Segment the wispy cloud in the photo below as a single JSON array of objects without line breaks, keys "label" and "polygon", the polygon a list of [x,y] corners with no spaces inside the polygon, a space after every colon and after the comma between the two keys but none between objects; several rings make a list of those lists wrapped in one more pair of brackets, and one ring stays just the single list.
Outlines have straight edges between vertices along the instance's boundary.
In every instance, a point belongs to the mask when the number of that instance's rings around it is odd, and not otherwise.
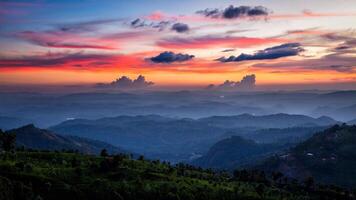
[{"label": "wispy cloud", "polygon": [[184,49],[188,48],[195,49],[200,49],[213,47],[226,48],[246,48],[251,47],[268,44],[271,44],[286,41],[279,38],[266,38],[244,37],[228,37],[206,36],[200,37],[182,38],[178,37],[158,40],[157,45],[164,48],[179,49]]},{"label": "wispy cloud", "polygon": [[356,57],[351,55],[347,55],[342,53],[334,53],[318,58],[314,58],[299,60],[287,61],[268,63],[260,63],[252,65],[253,68],[259,68],[270,69],[277,70],[275,69],[288,70],[292,70],[301,71],[305,70],[320,71],[334,71],[342,73],[356,73]]},{"label": "wispy cloud", "polygon": [[97,38],[93,38],[70,33],[66,33],[59,31],[45,31],[41,32],[27,31],[16,33],[13,35],[18,38],[39,46],[57,48],[88,49],[95,49],[108,50],[115,49],[115,47],[111,45],[108,41],[104,41]]},{"label": "wispy cloud", "polygon": [[72,53],[68,52],[66,53],[49,53],[40,55],[30,56],[24,56],[16,58],[0,58],[0,68],[6,69],[27,68],[46,68],[65,69],[92,70],[96,71],[99,70],[103,70],[120,66],[127,68],[142,65],[144,62],[140,55],[134,55],[112,54],[99,54],[79,52]]}]

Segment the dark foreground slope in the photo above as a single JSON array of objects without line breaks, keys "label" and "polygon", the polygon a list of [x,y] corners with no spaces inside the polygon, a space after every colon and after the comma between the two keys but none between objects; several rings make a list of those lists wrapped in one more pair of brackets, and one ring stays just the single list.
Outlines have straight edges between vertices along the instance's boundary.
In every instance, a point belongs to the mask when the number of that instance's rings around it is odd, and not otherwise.
[{"label": "dark foreground slope", "polygon": [[316,134],[306,141],[298,145],[294,148],[282,155],[276,156],[268,160],[261,166],[258,168],[269,171],[279,171],[286,175],[286,176],[301,179],[311,176],[315,178],[318,182],[354,187],[356,186],[356,126],[337,125]]},{"label": "dark foreground slope", "polygon": [[94,140],[82,138],[74,136],[64,136],[56,134],[48,130],[36,128],[34,125],[28,125],[7,131],[8,133],[12,133],[16,134],[16,147],[23,147],[28,149],[47,150],[76,150],[82,153],[89,154],[99,154],[102,149],[107,149],[108,152],[117,153],[128,153],[122,149],[106,143]]},{"label": "dark foreground slope", "polygon": [[215,173],[208,170],[203,170],[184,165],[173,166],[157,161],[133,160],[123,155],[118,155],[111,157],[103,157],[87,156],[73,153],[45,152],[17,152],[13,153],[0,153],[0,200],[31,200],[35,199],[58,200],[136,200],[140,199],[165,200],[223,200],[242,199],[246,200],[265,199],[354,199],[351,193],[339,188],[324,187],[313,185],[313,188],[296,183],[280,185],[267,180],[263,173],[255,171],[250,173],[242,172],[235,177],[222,173]]}]

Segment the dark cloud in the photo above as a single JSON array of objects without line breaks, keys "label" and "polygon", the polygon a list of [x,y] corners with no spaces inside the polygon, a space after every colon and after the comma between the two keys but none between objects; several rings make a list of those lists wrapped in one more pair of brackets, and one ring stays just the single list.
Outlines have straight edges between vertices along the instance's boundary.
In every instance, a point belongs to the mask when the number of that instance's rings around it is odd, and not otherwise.
[{"label": "dark cloud", "polygon": [[154,57],[152,57],[149,59],[153,62],[158,63],[167,63],[178,62],[182,62],[190,60],[194,58],[194,55],[184,54],[180,53],[176,53],[169,51],[165,51]]},{"label": "dark cloud", "polygon": [[133,28],[139,28],[148,27],[152,28],[157,29],[160,31],[164,30],[165,29],[174,22],[172,21],[166,21],[152,22],[148,21],[138,18],[130,22],[130,26]]},{"label": "dark cloud", "polygon": [[210,9],[208,8],[204,10],[200,10],[195,13],[199,14],[204,15],[204,16],[213,18],[217,18],[221,16],[221,10],[214,8],[216,9]]},{"label": "dark cloud", "polygon": [[356,39],[352,38],[353,39],[348,39],[346,40],[341,44],[337,47],[336,46],[335,50],[350,50],[354,48],[356,48]]},{"label": "dark cloud", "polygon": [[222,50],[222,52],[231,52],[236,50],[231,48],[229,49]]},{"label": "dark cloud", "polygon": [[321,68],[325,70],[328,69],[340,72],[348,73],[355,72],[355,67],[353,66],[337,65],[328,65],[330,66],[318,67],[318,69],[322,69]]},{"label": "dark cloud", "polygon": [[339,44],[338,46],[334,47],[333,52],[354,53],[354,50],[352,49],[356,48],[356,42],[355,33],[353,32],[346,32],[342,33],[328,33],[320,36],[328,42],[330,41],[333,42],[338,42]]},{"label": "dark cloud", "polygon": [[126,76],[123,76],[108,84],[102,83],[100,83],[96,84],[96,87],[101,88],[110,88],[129,89],[140,89],[153,85],[154,83],[150,81],[146,81],[145,77],[141,75],[140,75],[135,79],[133,80]]},{"label": "dark cloud", "polygon": [[241,81],[233,81],[227,80],[223,83],[219,85],[215,86],[212,84],[211,84],[206,88],[208,89],[212,89],[231,90],[239,90],[246,91],[254,89],[256,85],[256,76],[253,74],[249,75],[247,75],[243,77]]},{"label": "dark cloud", "polygon": [[356,57],[347,53],[342,53],[338,52],[336,53],[329,54],[319,58],[290,61],[274,63],[259,63],[252,66],[252,67],[259,68],[283,69],[300,70],[315,70],[319,71],[321,70],[336,71],[342,73],[356,73]]},{"label": "dark cloud", "polygon": [[[299,70],[332,71],[348,74],[356,72],[356,58],[354,55],[356,52],[356,44],[355,33],[352,31],[345,31],[341,32],[333,32],[325,34],[319,35],[315,38],[326,44],[329,44],[330,48],[328,54],[320,57],[310,57],[300,60],[293,60],[269,63],[267,62],[254,64],[252,67],[255,68],[264,68],[276,70],[277,69],[284,69],[281,71],[293,71]],[[332,44],[337,44],[335,46]]]},{"label": "dark cloud", "polygon": [[340,46],[335,47],[335,50],[338,50],[336,51],[341,50],[350,49],[351,47],[350,46],[342,45]]},{"label": "dark cloud", "polygon": [[144,20],[143,22],[142,20],[138,18],[130,22],[130,24],[133,28],[137,28],[145,26]]},{"label": "dark cloud", "polygon": [[187,24],[181,23],[176,23],[172,25],[171,29],[179,33],[183,33],[189,31],[189,26]]},{"label": "dark cloud", "polygon": [[249,6],[240,6],[236,7],[232,5],[230,5],[230,6],[222,10],[218,9],[208,9],[197,11],[197,13],[203,15],[207,17],[214,18],[234,19],[243,18],[248,18],[265,17],[269,15],[270,11],[266,8],[262,6],[257,6],[253,7]]},{"label": "dark cloud", "polygon": [[237,62],[249,60],[260,60],[271,59],[275,59],[283,57],[293,56],[297,55],[304,50],[299,43],[287,43],[281,45],[268,48],[255,52],[257,53],[251,54],[245,54],[243,53],[238,56],[231,56],[227,58],[223,57],[216,59],[221,62]]},{"label": "dark cloud", "polygon": [[80,22],[73,23],[59,24],[55,25],[59,31],[76,33],[89,32],[98,30],[98,26],[102,25],[109,24],[122,21],[122,19],[103,19],[101,20],[96,20]]},{"label": "dark cloud", "polygon": [[170,27],[170,30],[180,33],[184,33],[189,31],[190,29],[188,25],[183,23],[176,23],[176,20],[168,20],[156,22],[149,21],[138,18],[130,22],[130,26],[133,28],[142,28],[146,27],[156,29],[160,31],[166,30],[166,29]]}]

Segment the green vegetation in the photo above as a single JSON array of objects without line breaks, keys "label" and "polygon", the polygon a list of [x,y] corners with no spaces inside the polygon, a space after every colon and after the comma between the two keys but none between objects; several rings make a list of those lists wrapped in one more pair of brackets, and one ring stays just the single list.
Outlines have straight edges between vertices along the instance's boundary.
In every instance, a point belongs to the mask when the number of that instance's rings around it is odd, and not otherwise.
[{"label": "green vegetation", "polygon": [[268,180],[264,172],[254,171],[235,171],[233,175],[222,172],[215,172],[182,164],[171,166],[169,163],[145,160],[143,156],[136,160],[122,154],[109,156],[105,153],[100,156],[92,156],[75,153],[32,151],[13,151],[11,152],[3,152],[0,156],[0,199],[12,200],[33,199],[64,199],[68,200],[75,199],[94,200],[107,199],[165,199],[180,200],[199,199],[203,200],[216,199],[317,199],[325,199],[329,197],[341,199],[352,199],[351,193],[339,188],[324,187],[318,186],[313,183],[307,185],[294,182],[283,181],[281,176],[274,180]]},{"label": "green vegetation", "polygon": [[[130,156],[123,154],[110,155],[106,149],[101,150],[100,156],[87,155],[72,151],[54,151],[15,149],[16,137],[14,133],[0,131],[0,200],[102,200],[106,199],[123,200],[149,199],[156,200],[228,200],[233,199],[256,200],[264,199],[271,200],[282,200],[286,199],[297,200],[338,199],[355,200],[355,194],[349,190],[334,186],[318,185],[312,176],[300,181],[290,178],[279,172],[274,172],[270,174],[257,170],[236,170],[231,174],[224,171],[216,171],[194,167],[190,165],[180,163],[175,165],[157,160],[146,160],[142,155],[135,159]],[[296,148],[302,151],[309,146],[322,145],[330,145],[323,140],[333,141],[332,144],[354,144],[353,133],[356,127],[336,126],[324,132],[315,135],[311,141],[307,141]],[[338,148],[335,154],[344,156],[351,155],[349,151],[354,152],[352,146],[348,145],[352,149]],[[320,142],[314,138],[321,138]]]}]

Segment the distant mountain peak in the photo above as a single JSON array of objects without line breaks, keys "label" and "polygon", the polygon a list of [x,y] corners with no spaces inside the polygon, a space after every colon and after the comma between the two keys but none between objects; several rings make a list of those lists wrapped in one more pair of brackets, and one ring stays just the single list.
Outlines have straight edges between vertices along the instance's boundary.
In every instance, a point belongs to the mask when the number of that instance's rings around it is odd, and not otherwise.
[{"label": "distant mountain peak", "polygon": [[23,126],[16,129],[36,129],[41,130],[38,128],[34,126],[36,125],[32,124],[28,124],[28,125]]},{"label": "distant mountain peak", "polygon": [[83,153],[93,154],[97,154],[104,148],[111,152],[115,153],[122,152],[127,152],[115,146],[103,142],[77,137],[57,135],[57,134],[49,130],[45,129],[41,129],[37,127],[33,124],[29,124],[15,129],[8,130],[7,132],[16,133],[16,146],[22,146],[26,148],[42,150],[64,150],[62,149],[71,150],[77,150]]}]

